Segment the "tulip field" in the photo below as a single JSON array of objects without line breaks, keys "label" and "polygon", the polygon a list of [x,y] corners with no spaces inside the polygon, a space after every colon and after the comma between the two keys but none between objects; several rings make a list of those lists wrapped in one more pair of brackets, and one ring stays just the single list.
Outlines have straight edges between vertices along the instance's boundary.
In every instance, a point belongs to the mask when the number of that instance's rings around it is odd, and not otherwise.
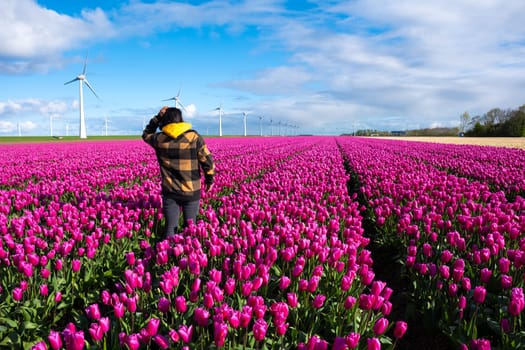
[{"label": "tulip field", "polygon": [[216,165],[215,187],[203,196],[197,222],[165,240],[158,164],[152,149],[140,140],[0,144],[0,339],[0,348],[15,349],[312,349],[403,349],[412,330],[423,325],[444,336],[452,349],[525,349],[525,149],[441,144],[374,138],[300,136],[284,137],[205,138]]}]

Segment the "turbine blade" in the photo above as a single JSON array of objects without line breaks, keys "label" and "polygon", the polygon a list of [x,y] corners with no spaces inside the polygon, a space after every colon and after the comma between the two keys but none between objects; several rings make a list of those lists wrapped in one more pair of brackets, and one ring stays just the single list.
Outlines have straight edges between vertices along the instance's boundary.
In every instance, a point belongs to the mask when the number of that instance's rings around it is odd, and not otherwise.
[{"label": "turbine blade", "polygon": [[85,75],[86,73],[87,66],[87,62],[88,54],[86,53],[85,61],[84,62],[82,74]]},{"label": "turbine blade", "polygon": [[171,98],[170,98],[162,100],[163,101],[177,100],[175,99],[177,98],[173,97]]},{"label": "turbine blade", "polygon": [[179,99],[178,103],[182,108],[185,112],[188,112],[186,108],[180,101]]},{"label": "turbine blade", "polygon": [[96,93],[95,91],[89,83],[87,79],[84,79],[84,82],[93,93],[98,99],[99,97]]},{"label": "turbine blade", "polygon": [[63,84],[66,85],[79,80],[80,79],[76,78],[72,80],[65,83]]}]

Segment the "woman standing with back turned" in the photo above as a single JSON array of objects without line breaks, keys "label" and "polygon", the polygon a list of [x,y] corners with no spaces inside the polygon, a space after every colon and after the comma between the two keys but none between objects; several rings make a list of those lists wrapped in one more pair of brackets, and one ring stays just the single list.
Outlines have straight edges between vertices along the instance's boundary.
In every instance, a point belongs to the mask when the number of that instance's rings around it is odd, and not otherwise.
[{"label": "woman standing with back turned", "polygon": [[[166,221],[166,227],[165,232],[167,237],[174,235],[178,230],[179,216],[182,208],[185,227],[191,221],[196,224],[196,218],[200,208],[201,190],[201,168],[205,178],[205,191],[209,191],[213,187],[214,169],[213,158],[200,134],[193,130],[191,124],[183,121],[181,109],[163,106],[157,115],[152,118],[144,130],[142,136],[143,140],[155,149],[162,179],[162,189],[163,211]],[[163,131],[157,133],[157,127]]]}]

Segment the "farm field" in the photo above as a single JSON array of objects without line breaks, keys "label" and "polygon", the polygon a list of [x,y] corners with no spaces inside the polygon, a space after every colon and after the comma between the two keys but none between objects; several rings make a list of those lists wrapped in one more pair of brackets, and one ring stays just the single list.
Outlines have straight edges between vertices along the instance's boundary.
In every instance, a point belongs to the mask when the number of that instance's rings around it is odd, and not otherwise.
[{"label": "farm field", "polygon": [[525,137],[425,137],[411,136],[409,137],[384,137],[385,139],[389,139],[409,141],[429,142],[449,144],[472,145],[502,147],[525,149]]},{"label": "farm field", "polygon": [[0,348],[69,349],[394,349],[410,348],[415,330],[443,340],[443,349],[524,349],[525,269],[525,151],[516,146],[489,147],[413,141],[385,138],[320,137],[206,138],[216,163],[217,173],[213,190],[204,195],[197,223],[169,240],[164,239],[158,167],[153,151],[140,140],[103,140],[80,142],[21,143],[0,145],[0,312]]}]

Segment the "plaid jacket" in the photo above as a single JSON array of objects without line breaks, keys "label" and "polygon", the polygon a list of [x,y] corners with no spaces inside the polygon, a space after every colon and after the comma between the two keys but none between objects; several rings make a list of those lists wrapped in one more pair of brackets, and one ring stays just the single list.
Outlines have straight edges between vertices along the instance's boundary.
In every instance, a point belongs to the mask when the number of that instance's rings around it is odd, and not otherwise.
[{"label": "plaid jacket", "polygon": [[160,169],[162,180],[162,194],[167,195],[177,200],[193,201],[199,199],[201,194],[201,168],[204,174],[205,183],[209,184],[213,183],[214,173],[214,164],[212,156],[207,147],[202,137],[196,131],[192,130],[190,124],[184,123],[189,126],[182,133],[169,136],[167,133],[163,132],[156,133],[159,121],[156,115],[150,121],[143,132],[142,138],[147,143],[152,146],[155,150]]}]

